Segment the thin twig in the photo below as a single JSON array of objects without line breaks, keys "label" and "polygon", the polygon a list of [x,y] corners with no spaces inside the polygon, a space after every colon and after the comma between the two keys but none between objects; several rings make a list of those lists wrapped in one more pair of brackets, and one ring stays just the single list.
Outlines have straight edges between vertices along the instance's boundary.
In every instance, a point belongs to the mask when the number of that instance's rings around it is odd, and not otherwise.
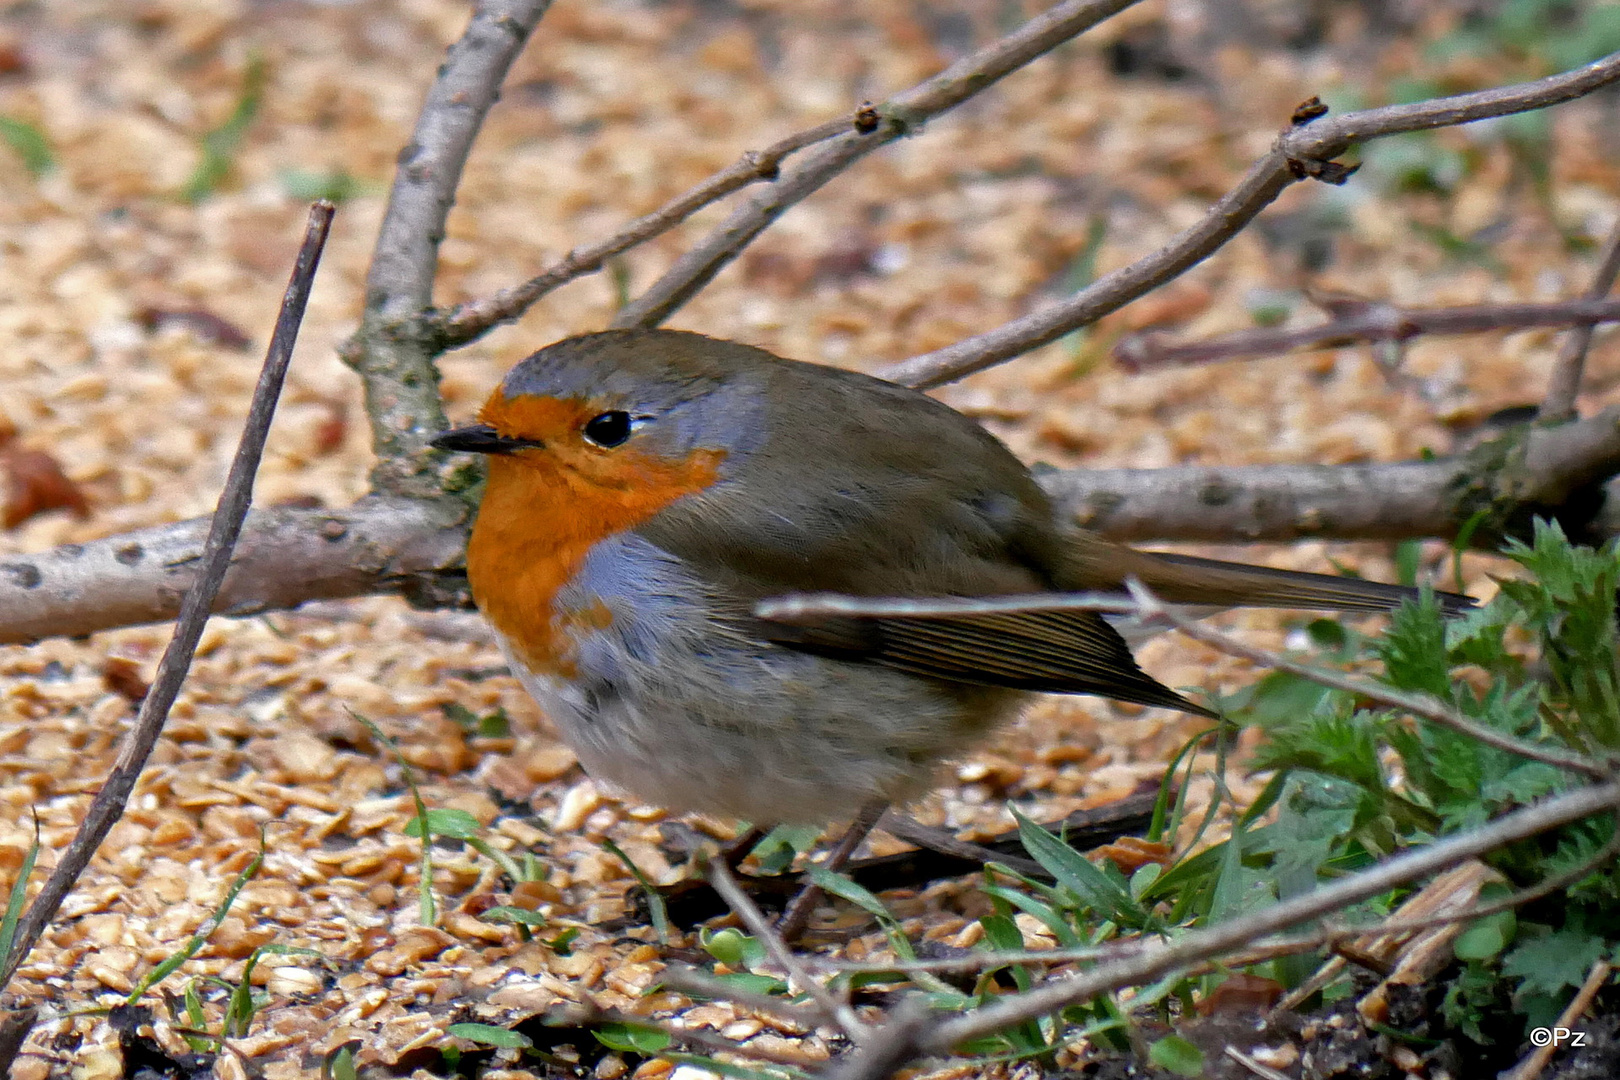
[{"label": "thin twig", "polygon": [[918,1039],[918,1054],[943,1055],[963,1042],[982,1037],[1102,994],[1150,981],[1191,965],[1222,956],[1261,937],[1322,916],[1509,844],[1620,806],[1620,783],[1585,786],[1504,816],[1487,825],[1390,859],[1358,874],[1234,920],[1187,933],[1169,945],[1156,942],[1136,956],[1103,965],[1092,971],[1048,983],[1026,993],[1006,996],[974,1012],[942,1022]]},{"label": "thin twig", "polygon": [[[1591,857],[1572,868],[1486,904],[1445,914],[1413,919],[1392,918],[1376,924],[1327,926],[1315,933],[1259,941],[1250,948],[1223,958],[1226,967],[1239,968],[1282,956],[1334,946],[1340,942],[1372,936],[1399,936],[1420,933],[1459,922],[1473,921],[1524,906],[1571,887],[1620,856],[1620,829]],[[1151,939],[1133,939],[1092,946],[1038,950],[988,951],[971,955],[922,960],[864,961],[816,960],[819,967],[828,971],[862,972],[934,973],[975,972],[1003,966],[1035,966],[1088,961],[1110,961],[1136,954],[1151,944]]]},{"label": "thin twig", "polygon": [[1226,1045],[1223,1050],[1224,1054],[1256,1076],[1260,1077],[1264,1080],[1292,1080],[1286,1074],[1262,1064],[1252,1057],[1244,1053],[1231,1045]]},{"label": "thin twig", "polygon": [[768,994],[747,990],[696,968],[686,967],[669,967],[658,976],[663,987],[688,996],[699,996],[727,1002],[755,1012],[769,1014],[788,1021],[806,1030],[811,1030],[828,1022],[829,1018],[821,1009],[796,1004]]},{"label": "thin twig", "polygon": [[1257,328],[1202,341],[1179,344],[1166,344],[1158,333],[1148,332],[1121,338],[1112,353],[1121,366],[1132,372],[1167,366],[1191,366],[1213,362],[1274,356],[1298,349],[1337,347],[1361,341],[1405,341],[1422,335],[1446,335],[1565,326],[1584,327],[1589,339],[1593,324],[1620,321],[1620,302],[1599,297],[1557,302],[1476,305],[1442,308],[1407,308],[1383,301],[1367,301],[1321,325],[1297,329]]},{"label": "thin twig", "polygon": [[673,266],[640,297],[623,307],[613,322],[614,327],[655,327],[666,320],[737,256],[760,233],[790,208],[871,152],[919,129],[928,120],[959,104],[1052,49],[1133,4],[1137,0],[1065,0],[997,42],[966,57],[938,75],[874,107],[879,124],[866,133],[851,132],[829,142],[769,187],[753,196]]},{"label": "thin twig", "polygon": [[869,105],[850,117],[839,118],[784,138],[761,151],[750,151],[731,167],[714,175],[650,213],[634,220],[606,240],[570,251],[562,260],[524,283],[485,299],[468,302],[435,317],[441,348],[452,349],[470,343],[497,325],[517,319],[543,296],[574,279],[600,270],[610,259],[672,229],[703,208],[752,183],[777,180],[783,160],[795,152],[847,132],[858,134],[867,121]]},{"label": "thin twig", "polygon": [[[1594,963],[1577,994],[1560,1016],[1554,1026],[1554,1031],[1566,1031],[1571,1029],[1575,1023],[1586,1011],[1599,991],[1608,980],[1613,969],[1608,961],[1600,959]],[[1534,1050],[1517,1067],[1503,1075],[1503,1080],[1537,1080],[1555,1053],[1563,1046],[1550,1041]]]},{"label": "thin twig", "polygon": [[[0,1012],[0,1074],[9,1077],[17,1074],[12,1071],[15,1060],[19,1055],[38,1018],[39,1006],[29,1005]],[[14,887],[21,888],[26,883],[19,881]]]},{"label": "thin twig", "polygon": [[794,956],[763,914],[737,883],[730,870],[720,858],[709,861],[707,876],[711,884],[794,983],[811,996],[830,1021],[834,1023],[850,1038],[857,1039],[867,1031],[867,1026],[858,1019],[848,1004],[840,1001],[819,981],[810,975]]},{"label": "thin twig", "polygon": [[1131,577],[1125,584],[1139,604],[1143,621],[1159,621],[1171,625],[1182,634],[1232,656],[1272,669],[1289,672],[1322,685],[1355,694],[1451,729],[1497,749],[1599,780],[1609,780],[1614,771],[1604,764],[1576,754],[1567,753],[1524,741],[1473,721],[1429,696],[1404,693],[1378,684],[1295,661],[1283,655],[1248,645],[1232,636],[1189,618],[1161,602]]},{"label": "thin twig", "polygon": [[[1539,418],[1546,422],[1562,422],[1574,418],[1587,354],[1594,334],[1595,326],[1588,324],[1575,327],[1565,336],[1551,375]],[[1586,300],[1596,301],[1608,296],[1620,274],[1620,220],[1616,221],[1604,246],[1599,267],[1585,295]]]},{"label": "thin twig", "polygon": [[1293,183],[1312,175],[1334,182],[1344,177],[1321,167],[1359,142],[1390,135],[1450,126],[1547,107],[1573,100],[1620,79],[1620,52],[1577,69],[1531,82],[1462,95],[1325,117],[1287,128],[1267,155],[1256,162],[1234,189],[1213,206],[1202,219],[1154,253],[1102,278],[1066,301],[936,351],[915,356],[879,372],[888,379],[919,388],[937,387],[1024,353],[1093,322],[1176,277],[1218,250]]},{"label": "thin twig", "polygon": [[888,1022],[859,1041],[854,1051],[837,1062],[823,1074],[824,1080],[884,1080],[918,1055],[918,1041],[933,1023],[925,1003],[915,997],[900,1002]]},{"label": "thin twig", "polygon": [[283,299],[276,325],[249,409],[247,420],[205,543],[198,575],[185,597],[174,634],[164,652],[152,684],[114,766],[87,811],[82,824],[16,929],[15,944],[0,974],[0,987],[7,985],[114,824],[120,818],[186,676],[251,501],[253,484],[334,211],[333,204],[324,200],[312,206],[305,237]]}]

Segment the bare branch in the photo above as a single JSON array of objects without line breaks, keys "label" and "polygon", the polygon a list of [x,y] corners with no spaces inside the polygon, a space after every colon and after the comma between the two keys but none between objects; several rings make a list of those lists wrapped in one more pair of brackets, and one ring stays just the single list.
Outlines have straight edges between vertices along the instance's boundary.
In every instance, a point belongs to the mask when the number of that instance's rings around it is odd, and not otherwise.
[{"label": "bare branch", "polygon": [[1337,347],[1361,341],[1405,341],[1421,335],[1442,335],[1576,325],[1589,331],[1597,323],[1620,321],[1620,302],[1598,298],[1550,303],[1497,304],[1436,308],[1404,308],[1391,303],[1370,301],[1351,306],[1355,309],[1323,325],[1296,329],[1256,328],[1204,341],[1181,344],[1165,344],[1160,334],[1152,331],[1123,337],[1114,347],[1113,355],[1123,368],[1133,372],[1165,366],[1189,366],[1219,361],[1275,356],[1298,349]]},{"label": "bare branch", "polygon": [[752,183],[778,179],[782,161],[794,152],[845,133],[861,133],[871,123],[881,122],[870,106],[863,106],[854,116],[837,119],[787,137],[758,152],[749,151],[735,165],[714,175],[651,213],[633,221],[608,239],[568,253],[563,260],[521,285],[500,292],[484,300],[468,302],[436,318],[439,346],[449,350],[472,342],[497,325],[517,319],[540,298],[569,281],[601,269],[609,259],[670,230],[701,209]]},{"label": "bare branch", "polygon": [[377,493],[434,498],[444,494],[444,456],[428,451],[425,441],[446,426],[433,362],[438,352],[423,323],[431,307],[438,250],[468,154],[509,68],[549,5],[549,0],[480,0],[461,39],[452,46],[430,89],[409,143],[402,152],[367,278],[366,306],[360,329],[342,350],[345,361],[362,376],[378,464],[372,479]]},{"label": "bare branch", "polygon": [[119,820],[183,683],[227,569],[251,501],[254,482],[333,215],[333,205],[323,200],[312,207],[306,232],[249,409],[247,420],[204,546],[196,579],[185,594],[177,627],[161,659],[155,677],[108,778],[93,799],[83,822],[35,899],[16,926],[14,944],[0,971],[0,988],[8,984],[115,823]]},{"label": "bare branch", "polygon": [[[1241,968],[1282,956],[1312,951],[1357,938],[1408,936],[1518,908],[1575,885],[1620,856],[1620,833],[1590,858],[1576,866],[1490,903],[1425,917],[1404,918],[1397,914],[1376,923],[1330,925],[1315,933],[1266,938],[1245,949],[1221,956],[1224,968]],[[928,960],[818,961],[827,970],[847,972],[953,973],[982,971],[1001,966],[1037,967],[1091,961],[1109,961],[1137,955],[1155,943],[1152,937],[1143,937],[1098,945],[1042,950],[996,950]],[[1319,988],[1314,977],[1272,1008],[1276,1010],[1296,1007]]]},{"label": "bare branch", "polygon": [[1010,359],[1093,322],[1186,271],[1219,249],[1294,182],[1314,175],[1328,181],[1344,178],[1322,168],[1355,144],[1377,137],[1450,126],[1547,107],[1578,98],[1620,78],[1620,52],[1575,70],[1528,83],[1411,104],[1372,109],[1298,123],[1281,133],[1271,152],[1252,165],[1245,177],[1198,222],[1157,252],[1104,277],[1066,301],[952,345],[891,366],[879,374],[894,381],[921,388],[936,387]]},{"label": "bare branch", "polygon": [[1486,516],[1472,534],[1477,544],[1490,541],[1534,512],[1554,516],[1574,494],[1620,472],[1620,409],[1612,408],[1588,419],[1550,428],[1535,426],[1517,429],[1460,457],[1381,464],[1232,466],[1178,466],[1159,469],[1075,470],[1051,473],[1038,478],[1060,511],[1082,526],[1115,540],[1286,541],[1319,536],[1343,540],[1454,536],[1482,510]]},{"label": "bare branch", "polygon": [[[1586,357],[1594,332],[1594,325],[1578,326],[1565,337],[1556,362],[1540,412],[1540,420],[1551,422],[1560,422],[1574,418]],[[1600,300],[1609,295],[1620,272],[1620,220],[1611,229],[1600,259],[1599,268],[1585,296],[1589,300]]]},{"label": "bare branch", "polygon": [[663,275],[643,295],[624,307],[613,321],[613,327],[655,327],[669,318],[784,212],[874,150],[919,129],[927,120],[957,105],[1068,40],[1132,5],[1137,0],[1065,0],[999,41],[957,62],[940,74],[874,107],[879,123],[868,132],[848,132],[817,151],[768,189],[756,194]]}]

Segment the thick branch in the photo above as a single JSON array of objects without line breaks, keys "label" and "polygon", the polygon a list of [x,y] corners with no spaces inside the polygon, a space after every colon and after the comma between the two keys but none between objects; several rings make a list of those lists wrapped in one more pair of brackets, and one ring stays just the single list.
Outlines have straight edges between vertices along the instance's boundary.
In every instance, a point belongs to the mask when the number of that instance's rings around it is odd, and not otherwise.
[{"label": "thick branch", "polygon": [[922,389],[942,385],[1022,354],[1091,323],[1185,272],[1220,248],[1293,183],[1312,175],[1341,182],[1344,174],[1327,171],[1324,166],[1353,145],[1373,138],[1455,125],[1547,107],[1581,97],[1620,78],[1620,52],[1573,71],[1524,84],[1410,104],[1361,111],[1299,123],[1282,132],[1271,152],[1254,164],[1242,180],[1199,221],[1156,252],[1102,278],[1064,302],[934,352],[913,357],[881,372],[886,378]]},{"label": "thick branch", "polygon": [[957,105],[1068,40],[1133,4],[1137,0],[1065,0],[999,41],[959,61],[940,74],[874,108],[879,124],[868,132],[851,132],[822,147],[784,177],[743,204],[702,242],[676,262],[645,294],[623,308],[612,323],[616,327],[651,327],[661,324],[702,288],[781,214],[874,150],[918,129],[929,119]]},{"label": "thick branch", "polygon": [[508,70],[549,5],[549,0],[481,0],[460,40],[451,47],[428,94],[409,143],[402,152],[367,279],[366,306],[360,329],[343,350],[344,358],[362,377],[378,463],[372,480],[379,493],[432,498],[443,494],[443,456],[428,451],[425,441],[446,426],[433,363],[438,351],[421,323],[430,310],[439,246],[468,154]]},{"label": "thick branch", "polygon": [[[1560,518],[1574,534],[1590,539],[1620,533],[1620,514],[1596,497],[1597,484],[1620,472],[1620,407],[1562,426],[1520,428],[1459,458],[1372,465],[1189,467],[1055,472],[1040,478],[1061,514],[1113,540],[1286,541],[1314,537],[1348,540],[1454,536],[1466,525],[1477,544],[1521,528],[1532,514]],[[251,514],[214,611],[239,615],[292,607],[307,601],[403,591],[431,604],[459,602],[467,512],[458,499],[424,500],[371,497],[347,509],[328,511],[265,510]],[[171,618],[193,574],[208,520],[200,519],[0,561],[0,643],[22,643],[48,636],[72,635]]]},{"label": "thick branch", "polygon": [[[237,616],[295,607],[304,602],[410,589],[461,563],[466,533],[454,508],[428,501],[369,498],[341,511],[263,510],[250,513],[212,611]],[[13,556],[0,561],[0,644],[24,644],[49,636],[74,636],[118,627],[162,621],[177,615],[182,595],[195,578],[210,518],[199,519],[128,533],[81,545],[68,545],[34,556]]]},{"label": "thick branch", "polygon": [[[1462,457],[1384,464],[1236,466],[1184,466],[1155,469],[1072,470],[1039,478],[1060,509],[1082,526],[1118,540],[1287,541],[1313,537],[1390,540],[1417,537],[1454,537],[1467,524],[1478,542],[1488,542],[1536,512],[1554,516],[1576,494],[1620,472],[1620,409],[1611,409],[1589,419],[1557,427],[1519,429]],[[1487,519],[1473,520],[1483,510]]]}]

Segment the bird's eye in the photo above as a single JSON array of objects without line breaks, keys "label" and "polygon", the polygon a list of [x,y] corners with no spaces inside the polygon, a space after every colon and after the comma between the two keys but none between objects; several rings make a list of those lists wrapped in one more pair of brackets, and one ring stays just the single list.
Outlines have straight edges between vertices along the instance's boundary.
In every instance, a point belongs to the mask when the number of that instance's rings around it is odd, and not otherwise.
[{"label": "bird's eye", "polygon": [[633,429],[632,418],[629,413],[621,410],[613,410],[597,415],[586,423],[583,429],[583,433],[586,439],[593,444],[605,448],[612,448],[623,444],[630,436]]}]

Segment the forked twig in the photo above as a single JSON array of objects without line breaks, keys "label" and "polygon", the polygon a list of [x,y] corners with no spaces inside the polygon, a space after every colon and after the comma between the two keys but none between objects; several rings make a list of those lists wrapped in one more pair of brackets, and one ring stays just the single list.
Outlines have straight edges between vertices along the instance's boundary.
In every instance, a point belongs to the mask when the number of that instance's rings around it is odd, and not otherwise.
[{"label": "forked twig", "polygon": [[[1574,418],[1586,358],[1595,329],[1592,324],[1576,326],[1565,336],[1550,379],[1540,412],[1540,419],[1549,422],[1560,422]],[[1595,301],[1608,296],[1620,274],[1620,220],[1612,228],[1603,250],[1598,269],[1586,294],[1585,299]]]},{"label": "forked twig", "polygon": [[1336,157],[1360,142],[1395,134],[1446,127],[1546,107],[1578,98],[1620,79],[1620,52],[1577,69],[1531,82],[1467,94],[1296,122],[1281,134],[1272,150],[1252,166],[1242,180],[1197,222],[1158,251],[1104,277],[1066,301],[936,351],[913,357],[879,372],[886,378],[922,389],[939,386],[1010,359],[1093,322],[1186,271],[1219,249],[1292,184],[1309,177],[1341,183],[1345,174],[1324,169]]},{"label": "forked twig", "polygon": [[605,240],[569,252],[561,261],[525,282],[485,299],[467,302],[434,318],[443,348],[450,349],[468,344],[497,325],[517,319],[544,295],[579,277],[600,270],[609,259],[669,231],[701,209],[752,183],[777,180],[783,160],[797,151],[842,134],[862,134],[880,121],[871,106],[864,106],[852,116],[836,119],[784,138],[761,151],[751,151],[727,169],[713,175],[656,210],[633,221]]},{"label": "forked twig", "polygon": [[612,325],[616,327],[652,327],[663,323],[738,255],[753,239],[787,210],[871,152],[919,128],[927,120],[959,104],[1052,49],[1133,4],[1137,0],[1064,0],[997,42],[966,57],[939,74],[873,108],[879,122],[871,131],[847,133],[819,149],[768,188],[753,196],[675,264],[641,296],[620,310]]},{"label": "forked twig", "polygon": [[341,357],[361,375],[378,466],[372,476],[374,492],[430,500],[443,497],[445,486],[435,467],[445,458],[427,451],[427,440],[446,425],[433,364],[438,354],[422,322],[430,310],[440,244],[470,150],[511,66],[549,6],[551,0],[478,0],[460,39],[452,44],[432,83],[408,142],[401,152],[366,280],[366,306],[360,329],[340,348]]},{"label": "forked twig", "polygon": [[1170,366],[1189,366],[1220,361],[1267,357],[1302,349],[1335,347],[1360,342],[1402,342],[1422,335],[1443,335],[1575,325],[1571,335],[1589,331],[1598,323],[1620,321],[1620,302],[1590,297],[1582,300],[1542,303],[1473,305],[1445,308],[1404,308],[1388,302],[1366,301],[1322,325],[1295,329],[1257,328],[1202,341],[1174,344],[1164,343],[1158,333],[1148,332],[1124,337],[1114,346],[1114,358],[1129,371]]},{"label": "forked twig", "polygon": [[186,676],[216,595],[229,567],[233,549],[251,501],[253,484],[334,211],[333,204],[324,200],[312,206],[305,237],[281,305],[276,325],[250,406],[247,420],[204,546],[199,573],[184,599],[174,634],[161,659],[152,684],[114,766],[90,806],[79,829],[17,927],[13,949],[0,970],[0,988],[8,984],[115,823],[120,818]]},{"label": "forked twig", "polygon": [[858,1039],[868,1031],[867,1026],[858,1019],[849,1005],[840,1001],[799,963],[775,929],[741,888],[723,859],[713,859],[708,862],[707,875],[711,884],[794,983],[807,993],[830,1021],[834,1023],[851,1039]]}]

